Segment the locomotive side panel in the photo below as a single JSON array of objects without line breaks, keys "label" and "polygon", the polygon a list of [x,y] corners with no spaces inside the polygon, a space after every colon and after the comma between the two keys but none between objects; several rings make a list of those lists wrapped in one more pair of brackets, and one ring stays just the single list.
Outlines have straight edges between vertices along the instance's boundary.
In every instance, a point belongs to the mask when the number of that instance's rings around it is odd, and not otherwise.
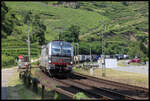
[{"label": "locomotive side panel", "polygon": [[44,61],[45,52],[45,48],[42,48],[40,60],[40,66],[44,67],[45,66]]},{"label": "locomotive side panel", "polygon": [[45,58],[44,62],[45,60],[45,66],[48,71],[49,68],[49,62],[48,64],[49,60],[48,61],[49,53],[48,55],[49,51],[48,44],[46,47],[45,54],[44,60]]}]

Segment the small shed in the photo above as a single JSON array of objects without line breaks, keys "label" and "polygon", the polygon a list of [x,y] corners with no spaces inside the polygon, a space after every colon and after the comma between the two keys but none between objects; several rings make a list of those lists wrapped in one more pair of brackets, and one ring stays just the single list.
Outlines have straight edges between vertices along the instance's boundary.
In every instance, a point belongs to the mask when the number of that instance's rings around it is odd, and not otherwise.
[{"label": "small shed", "polygon": [[116,68],[117,66],[117,59],[113,58],[107,58],[109,59],[105,59],[105,67],[108,68]]},{"label": "small shed", "polygon": [[18,58],[21,59],[24,57],[21,55],[19,55]]}]

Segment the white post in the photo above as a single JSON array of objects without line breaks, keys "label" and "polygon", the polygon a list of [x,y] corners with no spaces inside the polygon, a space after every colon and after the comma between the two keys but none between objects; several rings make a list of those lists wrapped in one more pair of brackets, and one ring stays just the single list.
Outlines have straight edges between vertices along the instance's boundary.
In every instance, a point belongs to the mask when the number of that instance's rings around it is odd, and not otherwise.
[{"label": "white post", "polygon": [[93,68],[90,68],[90,75],[93,76]]},{"label": "white post", "polygon": [[90,50],[90,62],[92,62],[91,57],[91,47]]}]

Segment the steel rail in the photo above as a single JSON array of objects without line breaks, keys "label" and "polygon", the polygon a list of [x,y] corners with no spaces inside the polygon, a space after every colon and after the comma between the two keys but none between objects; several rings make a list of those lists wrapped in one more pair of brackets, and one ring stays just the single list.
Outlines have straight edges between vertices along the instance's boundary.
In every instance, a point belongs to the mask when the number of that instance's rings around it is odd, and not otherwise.
[{"label": "steel rail", "polygon": [[[54,87],[54,85],[49,84],[50,80],[51,81],[53,80],[47,76],[45,76],[47,75],[41,72],[38,72],[38,76],[39,75],[43,76],[43,78],[40,78],[38,79],[39,83],[47,87],[51,88],[55,91],[62,94],[67,96],[71,98],[73,98],[74,94],[65,90],[61,89],[63,88],[58,88]],[[43,80],[48,80],[49,82],[43,82],[45,81]],[[46,79],[43,79],[44,78]]]},{"label": "steel rail", "polygon": [[70,86],[74,88],[84,92],[97,98],[103,100],[111,100],[113,99],[102,94],[97,93],[88,91],[84,89],[83,88],[76,85],[72,83],[69,83],[58,79],[54,79],[57,81]]},{"label": "steel rail", "polygon": [[[115,97],[113,98],[112,96],[116,96],[120,97],[120,99],[136,100],[136,98],[131,97],[133,96],[129,97],[131,96],[127,94],[127,95],[122,93],[121,91],[121,93],[114,91],[100,88],[100,87],[88,85],[84,83],[84,84],[80,82],[72,80],[70,81],[72,82],[76,82],[76,85],[75,83],[65,82],[59,79],[53,78],[53,80],[57,81],[62,84],[64,85],[68,85],[72,88],[80,90],[84,92],[89,95],[91,95],[97,98],[105,100],[110,100],[115,99]],[[110,86],[119,87],[125,89],[132,89],[136,91],[139,91],[138,94],[146,94],[147,97],[148,89],[146,88],[140,87],[126,84],[113,81],[109,80],[107,80],[103,79],[90,76],[82,74],[75,72],[72,73],[76,75],[74,76],[78,76],[86,78],[88,78],[86,79],[92,81],[96,83],[101,83],[106,84]],[[89,90],[82,89],[85,87],[86,89],[86,87],[94,89],[96,92],[96,90],[100,92],[104,92],[108,94],[103,94],[87,91]],[[69,94],[69,97],[73,96],[73,93],[70,94],[70,92],[63,90],[65,89],[59,90],[58,88],[58,91],[63,92],[66,94],[63,95],[67,94],[65,95]],[[82,87],[79,86],[82,85]],[[67,93],[65,93],[66,91]]]},{"label": "steel rail", "polygon": [[72,81],[82,85],[90,87],[94,89],[95,90],[96,90],[100,91],[104,93],[111,94],[111,95],[120,97],[120,99],[131,100],[137,100],[134,98],[130,97],[126,95],[124,95],[114,91],[104,89],[92,86],[88,84],[86,84],[84,83],[79,81],[71,80]]},{"label": "steel rail", "polygon": [[100,78],[98,78],[86,75],[80,73],[74,72],[73,71],[74,74],[79,75],[83,77],[88,78],[90,80],[95,81],[101,83],[101,82],[111,85],[117,86],[118,88],[118,86],[122,87],[126,87],[128,89],[133,89],[139,91],[144,91],[146,93],[150,92],[149,91],[149,89],[147,88],[136,86],[126,84],[118,82],[113,81]]},{"label": "steel rail", "polygon": [[[51,88],[57,92],[58,92],[71,98],[73,98],[73,96],[77,93],[73,93],[69,91],[65,90],[64,89],[59,87],[59,86],[63,86],[67,84],[63,83],[59,82],[61,81],[54,79],[56,78],[51,78],[49,77],[45,74],[40,71],[40,72],[37,73],[37,74],[42,76],[43,77],[38,79],[39,82],[41,82],[39,83],[43,85]],[[51,84],[50,84],[52,81],[53,79],[53,82],[58,84],[57,87],[55,87]],[[77,90],[77,87],[71,86],[72,90]],[[48,80],[47,84],[45,81],[44,83],[44,80]],[[91,99],[97,99],[95,98],[88,98]],[[67,85],[68,87],[68,84]]]}]

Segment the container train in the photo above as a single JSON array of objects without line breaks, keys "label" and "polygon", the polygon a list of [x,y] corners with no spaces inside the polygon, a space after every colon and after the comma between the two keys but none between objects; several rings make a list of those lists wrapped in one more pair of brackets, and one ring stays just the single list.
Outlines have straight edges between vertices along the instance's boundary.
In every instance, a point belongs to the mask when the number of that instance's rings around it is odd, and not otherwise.
[{"label": "container train", "polygon": [[49,73],[50,76],[60,75],[64,75],[68,74],[72,72],[73,62],[73,47],[71,43],[60,40],[55,40],[48,43],[48,44],[42,47],[41,55],[40,60],[40,69],[42,69],[42,71]]},{"label": "container train", "polygon": [[98,55],[76,55],[78,56],[74,56],[74,62],[79,62],[77,61],[82,62],[89,62],[91,58],[92,61],[96,61],[96,56]]}]

